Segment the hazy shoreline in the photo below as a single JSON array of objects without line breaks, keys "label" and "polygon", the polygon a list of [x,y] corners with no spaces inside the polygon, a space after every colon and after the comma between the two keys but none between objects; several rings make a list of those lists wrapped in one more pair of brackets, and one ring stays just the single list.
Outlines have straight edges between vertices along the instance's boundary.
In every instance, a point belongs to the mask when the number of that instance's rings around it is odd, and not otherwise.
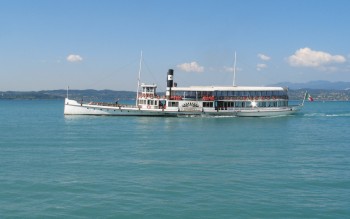
[{"label": "hazy shoreline", "polygon": [[[93,101],[104,100],[114,101],[117,100],[131,100],[136,98],[136,92],[130,91],[99,90],[86,89],[88,90],[69,90],[69,98],[74,99],[80,100],[82,99],[86,101],[95,100]],[[46,90],[42,91],[8,91],[0,92],[0,99],[14,100],[18,100],[41,99],[64,99],[67,94],[67,90]],[[315,101],[350,101],[350,90],[337,90],[315,89],[307,89]],[[299,100],[303,99],[306,89],[301,89],[296,90],[290,89],[289,92],[289,96],[290,100]],[[163,91],[158,94],[162,95]]]}]

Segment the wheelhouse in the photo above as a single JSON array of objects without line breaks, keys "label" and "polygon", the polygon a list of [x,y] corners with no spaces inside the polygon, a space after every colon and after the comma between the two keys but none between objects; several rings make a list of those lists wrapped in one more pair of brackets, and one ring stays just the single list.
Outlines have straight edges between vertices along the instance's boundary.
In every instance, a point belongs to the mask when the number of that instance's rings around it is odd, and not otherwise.
[{"label": "wheelhouse", "polygon": [[153,84],[151,85],[143,84],[142,84],[140,85],[141,89],[141,93],[139,93],[137,102],[139,108],[156,109],[160,109],[164,108],[165,104],[166,101],[164,99],[157,95],[157,85]]}]

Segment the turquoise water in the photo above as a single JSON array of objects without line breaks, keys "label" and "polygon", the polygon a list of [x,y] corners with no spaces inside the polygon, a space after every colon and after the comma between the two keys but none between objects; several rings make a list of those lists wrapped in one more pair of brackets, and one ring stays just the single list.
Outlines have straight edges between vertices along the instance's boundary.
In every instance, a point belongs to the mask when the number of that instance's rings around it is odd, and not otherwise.
[{"label": "turquoise water", "polygon": [[63,116],[63,100],[36,101],[0,101],[0,218],[84,218],[88,217],[93,218],[350,218],[350,102],[307,102],[302,112],[294,116],[270,118],[171,118]]}]

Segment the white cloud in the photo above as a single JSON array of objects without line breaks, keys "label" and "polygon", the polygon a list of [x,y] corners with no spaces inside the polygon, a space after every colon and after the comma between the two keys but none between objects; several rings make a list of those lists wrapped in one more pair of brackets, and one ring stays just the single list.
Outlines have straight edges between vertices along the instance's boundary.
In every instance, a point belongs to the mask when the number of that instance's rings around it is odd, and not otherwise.
[{"label": "white cloud", "polygon": [[[231,67],[224,66],[223,69],[224,72],[232,72],[235,70],[233,69],[235,68]],[[236,67],[236,72],[242,71],[242,69],[238,67]]]},{"label": "white cloud", "polygon": [[199,65],[197,62],[193,61],[194,62],[186,63],[185,63],[177,65],[177,69],[178,68],[183,71],[188,72],[202,72],[204,71],[204,67]]},{"label": "white cloud", "polygon": [[262,61],[268,61],[272,58],[268,56],[260,53],[257,55]]},{"label": "white cloud", "polygon": [[[227,72],[232,72],[235,70],[233,69],[235,68],[231,67],[224,66],[224,71]],[[237,70],[237,69],[236,68],[236,70]]]},{"label": "white cloud", "polygon": [[256,68],[258,72],[259,71],[263,70],[263,69],[268,67],[266,64],[262,63],[259,64],[258,63]]},{"label": "white cloud", "polygon": [[66,59],[67,59],[68,62],[79,62],[83,60],[83,58],[79,55],[71,54],[69,55],[68,55]]},{"label": "white cloud", "polygon": [[332,55],[326,52],[318,51],[311,50],[310,48],[306,47],[298,50],[292,55],[288,58],[288,62],[291,66],[300,67],[300,66],[305,67],[310,67],[322,69],[325,69],[324,65],[326,65],[334,63],[342,63],[346,62],[346,60],[344,56],[338,55]]}]

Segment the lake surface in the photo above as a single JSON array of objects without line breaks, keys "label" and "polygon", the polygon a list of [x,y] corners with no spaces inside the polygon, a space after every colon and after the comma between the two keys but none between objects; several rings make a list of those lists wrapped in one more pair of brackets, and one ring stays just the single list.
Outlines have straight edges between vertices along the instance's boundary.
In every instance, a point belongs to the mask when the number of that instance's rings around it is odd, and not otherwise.
[{"label": "lake surface", "polygon": [[164,118],[85,116],[63,116],[63,100],[1,100],[0,105],[0,214],[2,218],[157,218],[350,218],[350,102],[307,102],[302,112],[293,116],[269,118],[236,118],[232,117],[220,118]]}]

